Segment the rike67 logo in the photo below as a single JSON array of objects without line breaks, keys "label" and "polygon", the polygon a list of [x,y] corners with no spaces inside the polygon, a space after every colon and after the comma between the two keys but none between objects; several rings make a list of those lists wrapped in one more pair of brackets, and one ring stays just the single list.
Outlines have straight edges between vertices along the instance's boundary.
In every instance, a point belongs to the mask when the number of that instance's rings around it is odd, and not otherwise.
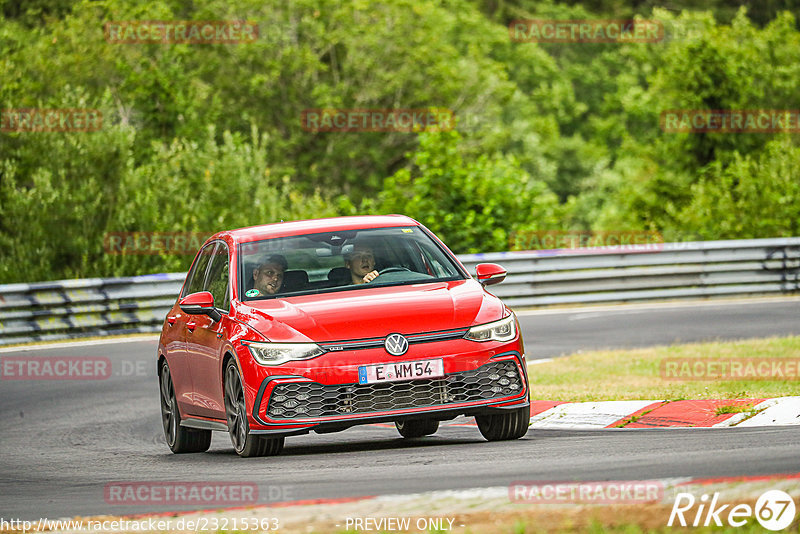
[{"label": "rike67 logo", "polygon": [[667,524],[671,528],[677,519],[677,525],[698,527],[702,526],[707,527],[713,525],[721,527],[726,523],[732,527],[738,527],[746,525],[753,516],[763,528],[773,531],[778,531],[787,528],[795,518],[796,510],[795,502],[789,494],[780,490],[768,490],[758,498],[754,508],[746,504],[738,504],[734,506],[728,504],[718,505],[719,493],[715,493],[710,498],[708,494],[703,494],[698,500],[690,493],[678,493]]}]

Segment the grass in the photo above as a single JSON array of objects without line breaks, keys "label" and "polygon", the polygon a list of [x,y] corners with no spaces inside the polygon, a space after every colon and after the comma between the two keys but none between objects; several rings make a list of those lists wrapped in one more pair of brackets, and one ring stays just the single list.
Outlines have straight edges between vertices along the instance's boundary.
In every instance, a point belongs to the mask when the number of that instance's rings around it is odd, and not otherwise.
[{"label": "grass", "polygon": [[754,405],[750,404],[745,404],[741,405],[730,405],[718,406],[715,410],[715,415],[731,414],[742,413],[752,411]]},{"label": "grass", "polygon": [[637,422],[641,417],[648,414],[656,408],[654,408],[647,410],[641,412],[641,413],[633,415],[629,418],[625,420],[621,423],[615,426],[617,428],[623,428],[629,424]]},{"label": "grass", "polygon": [[[800,336],[791,336],[726,342],[698,343],[628,350],[612,350],[581,352],[529,367],[532,398],[537,399],[578,402],[612,400],[662,400],[766,398],[796,395],[800,394],[800,381],[796,375],[793,379],[748,379],[678,380],[662,378],[662,361],[669,359],[718,359],[723,360],[773,358],[800,359]],[[747,412],[748,406],[720,408],[737,412]]]}]

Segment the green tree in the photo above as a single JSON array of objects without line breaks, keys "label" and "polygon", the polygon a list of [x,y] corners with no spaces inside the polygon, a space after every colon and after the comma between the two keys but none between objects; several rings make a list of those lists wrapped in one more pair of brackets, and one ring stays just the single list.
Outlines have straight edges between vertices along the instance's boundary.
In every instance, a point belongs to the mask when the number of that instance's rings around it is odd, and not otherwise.
[{"label": "green tree", "polygon": [[422,133],[418,149],[412,154],[412,168],[400,170],[386,180],[383,191],[379,197],[378,208],[383,213],[402,213],[417,219],[440,236],[457,253],[482,252],[508,250],[511,233],[526,223],[551,228],[557,225],[558,203],[554,194],[540,181],[533,178],[522,169],[514,158],[497,154],[492,156],[484,155],[475,160],[465,161],[459,150],[460,135],[456,132]]},{"label": "green tree", "polygon": [[800,147],[794,146],[787,136],[772,140],[761,150],[756,153],[743,155],[735,154],[731,165],[725,166],[716,161],[706,169],[701,178],[692,188],[692,200],[680,214],[681,225],[669,229],[673,235],[684,233],[702,239],[728,239],[770,237],[776,236],[787,237],[800,235]]}]

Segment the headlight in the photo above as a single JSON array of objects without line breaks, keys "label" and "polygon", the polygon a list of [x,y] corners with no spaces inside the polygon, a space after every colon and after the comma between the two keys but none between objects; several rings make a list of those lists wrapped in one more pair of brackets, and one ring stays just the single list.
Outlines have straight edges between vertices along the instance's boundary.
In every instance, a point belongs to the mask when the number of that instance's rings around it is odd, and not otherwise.
[{"label": "headlight", "polygon": [[512,314],[505,318],[494,322],[472,327],[468,331],[464,337],[471,340],[482,342],[493,340],[503,342],[513,340],[516,336],[516,329],[515,316]]},{"label": "headlight", "polygon": [[242,342],[247,346],[254,359],[261,365],[279,365],[286,362],[294,360],[304,360],[316,357],[326,352],[317,345],[313,343],[271,343],[249,342]]}]

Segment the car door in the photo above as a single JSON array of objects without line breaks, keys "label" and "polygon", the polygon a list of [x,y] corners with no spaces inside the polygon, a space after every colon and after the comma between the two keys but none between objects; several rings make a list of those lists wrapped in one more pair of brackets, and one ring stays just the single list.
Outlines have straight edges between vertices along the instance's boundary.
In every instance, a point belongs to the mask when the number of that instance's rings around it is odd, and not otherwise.
[{"label": "car door", "polygon": [[222,393],[221,354],[225,341],[226,326],[230,320],[228,316],[230,309],[229,297],[230,293],[229,286],[230,275],[228,246],[220,240],[213,251],[203,286],[203,291],[208,291],[213,295],[215,306],[222,314],[222,319],[216,322],[206,315],[192,316],[192,325],[187,325],[186,344],[187,361],[192,377],[193,393],[192,414],[206,418],[225,419]]},{"label": "car door", "polygon": [[196,316],[191,316],[184,313],[179,306],[180,300],[186,296],[202,289],[215,245],[215,243],[204,246],[196,257],[187,275],[186,282],[179,298],[167,316],[168,334],[165,340],[165,356],[169,365],[176,397],[181,413],[191,413],[194,400],[191,372],[187,356],[186,340],[187,336],[187,327],[196,322]]}]

